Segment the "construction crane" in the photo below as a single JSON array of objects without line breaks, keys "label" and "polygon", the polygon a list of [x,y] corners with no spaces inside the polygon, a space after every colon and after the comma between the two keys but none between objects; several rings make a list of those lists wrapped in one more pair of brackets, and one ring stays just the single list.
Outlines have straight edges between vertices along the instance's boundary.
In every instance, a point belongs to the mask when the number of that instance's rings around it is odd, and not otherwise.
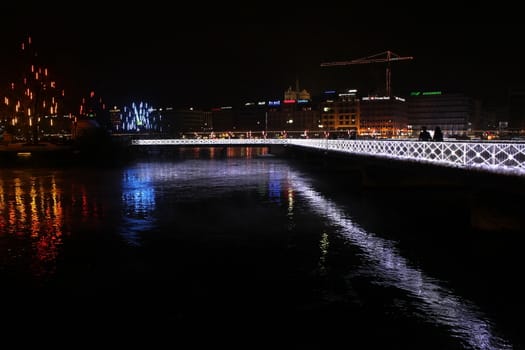
[{"label": "construction crane", "polygon": [[411,60],[414,58],[411,56],[400,56],[395,53],[391,51],[386,51],[377,54],[349,61],[342,61],[321,63],[321,67],[341,66],[359,64],[378,63],[387,62],[386,73],[386,95],[390,97],[391,95],[391,62],[396,61],[407,60]]}]

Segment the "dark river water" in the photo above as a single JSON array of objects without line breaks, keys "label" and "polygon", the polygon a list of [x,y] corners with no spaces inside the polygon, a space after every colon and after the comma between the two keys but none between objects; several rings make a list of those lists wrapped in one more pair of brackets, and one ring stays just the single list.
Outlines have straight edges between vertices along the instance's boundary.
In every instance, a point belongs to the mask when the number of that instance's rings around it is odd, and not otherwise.
[{"label": "dark river water", "polygon": [[[198,149],[183,149],[171,158],[152,157],[116,167],[87,167],[54,169],[22,167],[0,170],[0,234],[1,332],[6,343],[10,337],[19,345],[35,340],[40,344],[70,344],[73,349],[82,345],[137,344],[145,341],[152,348],[175,348],[181,344],[216,346],[240,345],[244,348],[291,346],[339,347],[358,349],[524,349],[523,244],[519,233],[480,232],[470,229],[469,195],[458,189],[362,189],[342,173],[324,171],[271,156],[260,148]],[[63,341],[73,336],[73,344]]]}]

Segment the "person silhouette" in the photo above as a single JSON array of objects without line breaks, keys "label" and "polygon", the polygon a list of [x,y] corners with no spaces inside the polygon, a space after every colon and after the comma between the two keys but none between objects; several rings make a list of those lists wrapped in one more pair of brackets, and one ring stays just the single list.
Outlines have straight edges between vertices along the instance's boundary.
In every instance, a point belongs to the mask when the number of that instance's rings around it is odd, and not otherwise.
[{"label": "person silhouette", "polygon": [[426,126],[422,126],[421,129],[419,136],[419,141],[428,141],[432,139],[432,138],[429,132],[428,131]]},{"label": "person silhouette", "polygon": [[443,134],[440,127],[438,126],[436,126],[434,131],[433,140],[434,141],[443,141]]}]

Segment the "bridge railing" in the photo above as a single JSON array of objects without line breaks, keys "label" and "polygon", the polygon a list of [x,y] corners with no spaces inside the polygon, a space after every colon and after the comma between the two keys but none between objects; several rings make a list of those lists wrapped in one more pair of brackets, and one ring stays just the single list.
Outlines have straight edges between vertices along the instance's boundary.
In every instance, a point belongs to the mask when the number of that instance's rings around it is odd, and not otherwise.
[{"label": "bridge railing", "polygon": [[153,145],[208,146],[259,145],[263,146],[270,145],[289,145],[301,147],[312,148],[328,151],[370,156],[390,158],[408,161],[426,162],[438,165],[520,175],[525,175],[525,143],[465,142],[425,142],[406,140],[351,140],[343,139],[339,140],[329,139],[261,139],[134,139],[131,144],[144,146]]},{"label": "bridge railing", "polygon": [[304,147],[323,149],[329,151],[342,152],[361,155],[375,156],[413,161],[428,162],[441,165],[490,171],[525,175],[525,143],[448,142],[429,142],[382,140],[342,140],[320,139],[288,139],[288,144]]},{"label": "bridge railing", "polygon": [[135,139],[131,141],[133,145],[149,146],[156,145],[166,145],[191,146],[195,147],[200,145],[205,146],[216,146],[239,145],[278,145],[286,144],[288,140],[286,139],[225,139],[207,139],[201,138],[199,139]]}]

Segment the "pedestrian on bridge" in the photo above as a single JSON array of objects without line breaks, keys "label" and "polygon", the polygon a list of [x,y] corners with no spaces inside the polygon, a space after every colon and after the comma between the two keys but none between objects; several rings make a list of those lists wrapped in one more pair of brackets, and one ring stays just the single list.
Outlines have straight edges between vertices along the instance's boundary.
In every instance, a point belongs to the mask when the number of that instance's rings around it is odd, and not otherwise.
[{"label": "pedestrian on bridge", "polygon": [[434,141],[443,141],[443,134],[441,128],[438,126],[436,126],[434,131],[433,140]]},{"label": "pedestrian on bridge", "polygon": [[419,141],[428,141],[432,140],[432,137],[428,131],[426,126],[422,126],[421,129],[419,136]]}]

